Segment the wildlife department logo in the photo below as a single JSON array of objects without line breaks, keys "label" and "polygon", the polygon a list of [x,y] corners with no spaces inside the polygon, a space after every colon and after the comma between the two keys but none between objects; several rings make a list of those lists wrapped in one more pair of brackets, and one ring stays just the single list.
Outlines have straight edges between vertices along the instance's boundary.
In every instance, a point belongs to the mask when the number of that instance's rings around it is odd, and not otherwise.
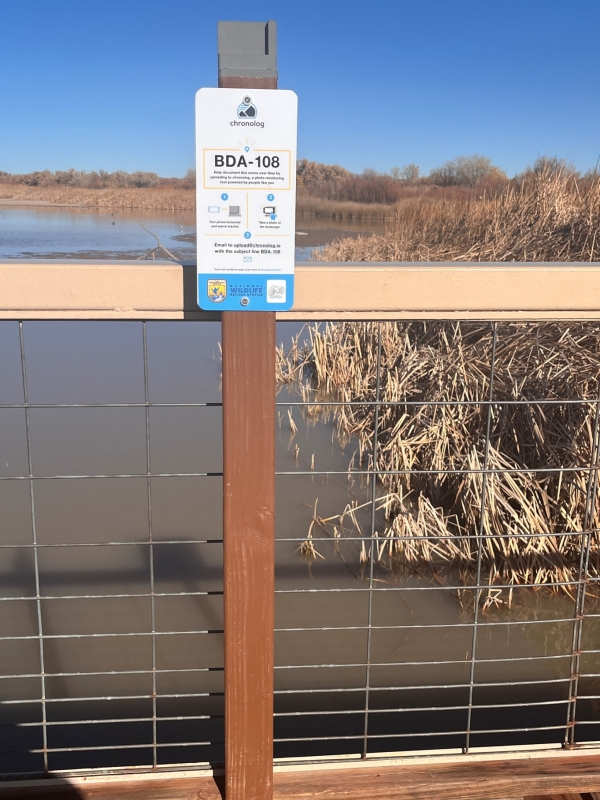
[{"label": "wildlife department logo", "polygon": [[250,96],[244,96],[242,103],[238,106],[237,113],[238,118],[243,119],[256,119],[257,115],[257,109]]},{"label": "wildlife department logo", "polygon": [[227,295],[227,284],[226,280],[212,279],[207,280],[207,293],[210,300],[215,303],[219,303],[225,300]]},{"label": "wildlife department logo", "polygon": [[266,280],[267,296],[267,303],[286,303],[286,280]]}]

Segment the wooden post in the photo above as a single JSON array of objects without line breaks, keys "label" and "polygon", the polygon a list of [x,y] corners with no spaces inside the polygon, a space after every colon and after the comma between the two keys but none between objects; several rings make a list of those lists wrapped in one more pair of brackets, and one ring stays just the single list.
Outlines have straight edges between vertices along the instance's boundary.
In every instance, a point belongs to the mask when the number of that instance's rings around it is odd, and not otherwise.
[{"label": "wooden post", "polygon": [[[223,377],[224,509],[225,748],[226,800],[270,800],[273,796],[273,691],[274,669],[274,517],[275,495],[275,312],[222,312]],[[227,58],[236,42],[271,44],[271,64],[274,58],[274,23],[262,24],[262,39],[256,36],[258,23],[219,23],[219,88],[277,89],[277,74],[275,70],[244,69],[242,56],[251,49],[235,53],[229,69]],[[256,64],[256,53],[249,62]]]}]

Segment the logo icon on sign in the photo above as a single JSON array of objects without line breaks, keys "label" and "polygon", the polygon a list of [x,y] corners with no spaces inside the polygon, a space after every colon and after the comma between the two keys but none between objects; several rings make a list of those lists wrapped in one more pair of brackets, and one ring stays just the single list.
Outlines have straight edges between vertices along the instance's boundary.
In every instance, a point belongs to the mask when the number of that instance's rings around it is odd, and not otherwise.
[{"label": "logo icon on sign", "polygon": [[286,280],[266,280],[267,296],[267,303],[286,303]]},{"label": "logo icon on sign", "polygon": [[209,279],[207,282],[207,293],[210,300],[215,303],[219,303],[225,300],[227,295],[227,284],[226,280],[214,279]]},{"label": "logo icon on sign", "polygon": [[238,106],[237,113],[238,118],[245,119],[249,118],[254,119],[257,117],[257,109],[250,96],[246,95],[248,96],[244,96],[242,103]]}]

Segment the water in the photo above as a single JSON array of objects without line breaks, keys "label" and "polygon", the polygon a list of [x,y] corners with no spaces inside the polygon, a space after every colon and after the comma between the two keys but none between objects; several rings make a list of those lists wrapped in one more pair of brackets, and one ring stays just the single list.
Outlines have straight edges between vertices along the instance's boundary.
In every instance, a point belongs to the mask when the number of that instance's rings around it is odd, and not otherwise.
[{"label": "water", "polygon": [[195,236],[195,218],[193,213],[187,212],[170,214],[146,212],[134,212],[62,208],[12,208],[0,207],[0,258],[29,258],[36,257],[59,258],[140,258],[156,246],[156,239],[143,228],[142,223],[160,238],[161,242],[179,258],[186,261],[195,261],[195,246],[181,237]]},{"label": "water", "polygon": [[387,223],[380,221],[339,221],[330,219],[302,216],[297,218],[296,225],[296,261],[310,260],[314,248],[320,248],[339,238],[362,236],[369,236],[374,233],[385,232]]},{"label": "water", "polygon": [[[0,258],[129,258],[136,259],[144,256],[156,246],[156,239],[141,226],[143,225],[157,235],[164,246],[183,262],[196,262],[196,238],[195,214],[190,212],[113,211],[55,207],[4,207],[0,205]],[[296,260],[309,260],[315,247],[320,247],[339,237],[365,235],[385,228],[384,223],[352,223],[303,217],[297,222]],[[164,257],[163,253],[157,253],[157,257]]]}]

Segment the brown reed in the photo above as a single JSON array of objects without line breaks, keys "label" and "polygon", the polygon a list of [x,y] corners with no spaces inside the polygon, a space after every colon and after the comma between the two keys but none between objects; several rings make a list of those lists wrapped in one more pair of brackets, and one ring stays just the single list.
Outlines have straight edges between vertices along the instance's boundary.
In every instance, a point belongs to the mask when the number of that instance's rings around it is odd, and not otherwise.
[{"label": "brown reed", "polygon": [[[299,217],[306,216],[320,218],[328,218],[340,221],[394,221],[399,218],[401,204],[390,205],[377,203],[363,203],[347,201],[339,201],[306,197],[297,197],[297,213]],[[415,201],[404,201],[404,204],[411,204]]]},{"label": "brown reed", "polygon": [[[591,461],[598,447],[595,417],[600,381],[600,325],[596,323],[499,323],[494,364],[494,404],[488,405],[492,354],[492,331],[489,323],[398,322],[368,323],[343,322],[308,327],[303,347],[299,338],[289,352],[278,351],[279,381],[296,384],[304,399],[316,404],[305,408],[312,415],[333,416],[339,437],[357,439],[362,467],[373,468],[374,406],[318,406],[324,400],[370,402],[376,399],[378,335],[382,340],[379,401],[377,469],[397,472],[380,476],[377,506],[379,521],[374,555],[382,568],[441,574],[446,569],[459,572],[466,586],[473,581],[481,555],[482,577],[490,587],[481,603],[488,606],[509,603],[493,585],[565,584],[553,590],[573,593],[581,556],[581,531],[591,531],[590,573],[600,575],[600,553],[595,528],[600,526],[600,501],[597,493],[588,494]],[[320,527],[338,536],[349,530],[362,532],[355,503],[329,519],[317,519]],[[521,471],[489,473],[485,481],[485,515],[481,518],[484,468]],[[485,459],[488,412],[490,429],[487,463]],[[535,402],[543,399],[556,401],[551,405]],[[563,402],[581,398],[581,404]]]},{"label": "brown reed", "polygon": [[326,247],[315,255],[316,260],[331,261],[590,261],[598,257],[600,245],[600,178],[593,176],[579,183],[569,174],[547,170],[510,183],[497,195],[488,199],[475,197],[439,203],[405,202],[394,206],[394,219],[386,233],[341,240]]}]

